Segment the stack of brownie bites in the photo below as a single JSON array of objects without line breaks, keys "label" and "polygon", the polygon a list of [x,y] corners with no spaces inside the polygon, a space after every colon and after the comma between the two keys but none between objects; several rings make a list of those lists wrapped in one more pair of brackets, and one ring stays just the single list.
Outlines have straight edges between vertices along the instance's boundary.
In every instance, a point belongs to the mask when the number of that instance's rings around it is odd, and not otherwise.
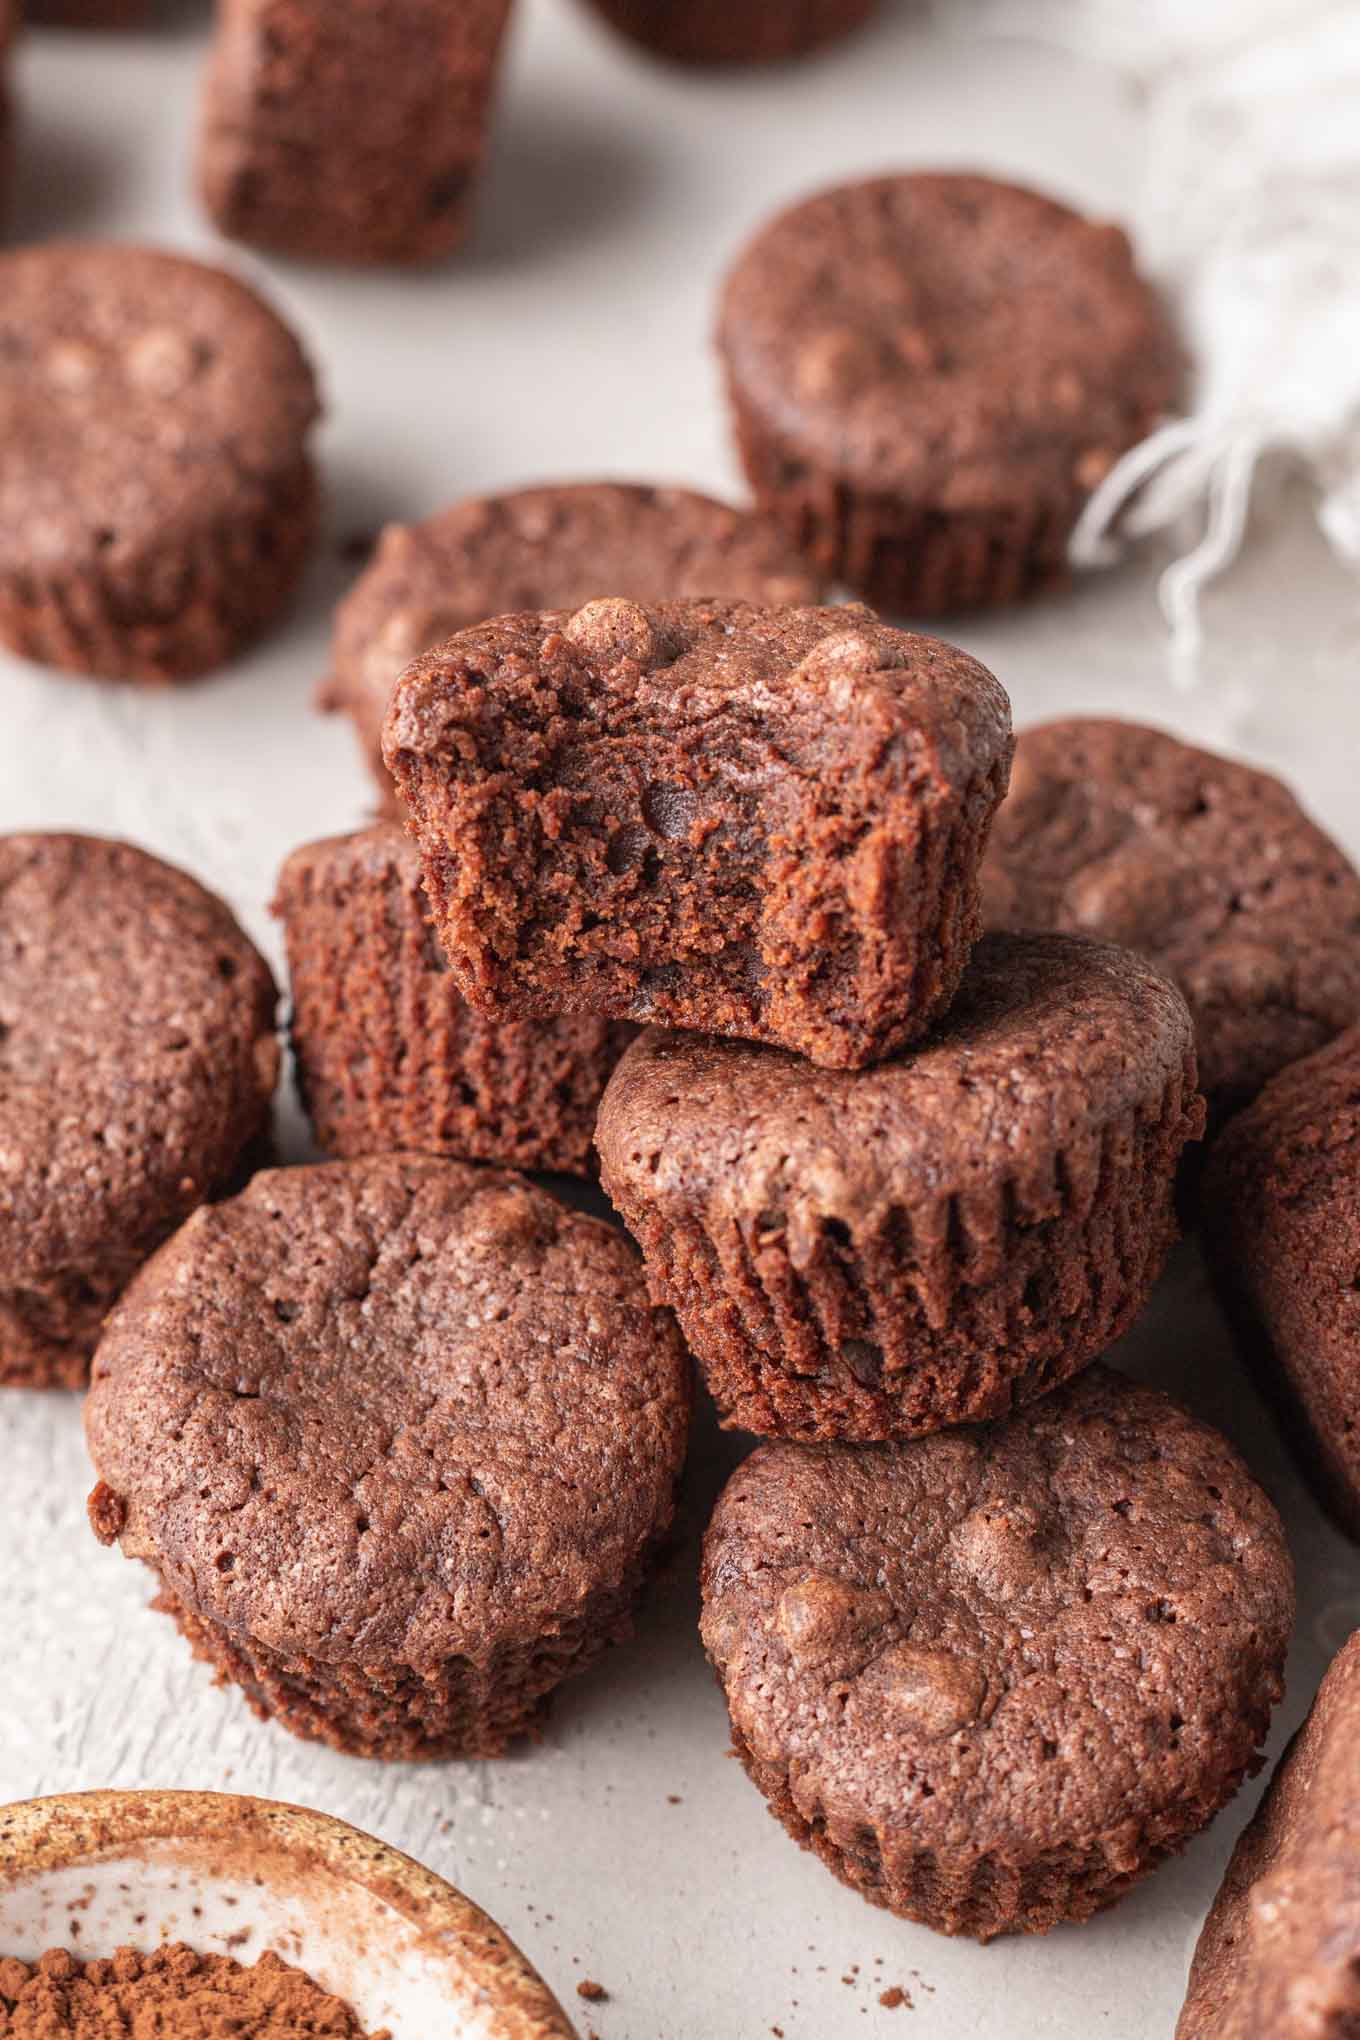
[{"label": "stack of brownie bites", "polygon": [[[472,498],[386,534],[339,614],[320,706],[350,715],[378,797],[369,827],[295,849],[278,877],[296,1077],[324,1162],[278,1169],[265,1150],[278,1063],[275,980],[222,901],[144,852],[80,835],[0,839],[0,1381],[89,1388],[93,1530],[146,1564],[192,1649],[293,1732],[374,1758],[493,1756],[536,1727],[553,1690],[623,1635],[671,1531],[697,1366],[721,1421],[760,1439],[719,1497],[703,1548],[702,1630],[744,1766],[786,1829],[867,1899],[950,1934],[1043,1931],[1102,1909],[1209,1823],[1259,1761],[1293,1623],[1292,1564],[1274,1508],[1221,1436],[1102,1358],[1141,1313],[1197,1193],[1214,1277],[1329,1509],[1359,1533],[1360,876],[1276,780],[1147,728],[1085,719],[1014,734],[1003,687],[968,654],[881,618],[1006,602],[1059,583],[1081,506],[1174,397],[1178,351],[1122,235],[1036,195],[974,176],[908,176],[823,193],[767,226],[733,267],[719,338],[753,508],[625,481],[561,483]],[[314,372],[269,305],[224,273],[150,251],[69,244],[6,255],[0,319],[0,642],[99,678],[185,681],[251,642],[283,612],[316,535]],[[201,182],[225,230],[264,244],[355,259],[429,259],[463,233],[507,7],[300,10],[288,0],[225,0],[203,116]],[[1241,1846],[1198,1955],[1183,2033],[1264,2033],[1279,1974],[1241,1930],[1259,1879],[1282,1874],[1330,1916],[1349,1892],[1329,1813],[1351,1793],[1360,1672],[1353,1642]],[[792,53],[867,19],[866,0],[756,9],[595,2],[617,29],[682,62]],[[588,1216],[525,1171],[599,1181],[623,1225]],[[354,82],[393,37],[405,53],[386,107]],[[1320,1976],[1326,1940],[1294,1909],[1298,1963]],[[331,177],[339,135],[363,175]]]}]

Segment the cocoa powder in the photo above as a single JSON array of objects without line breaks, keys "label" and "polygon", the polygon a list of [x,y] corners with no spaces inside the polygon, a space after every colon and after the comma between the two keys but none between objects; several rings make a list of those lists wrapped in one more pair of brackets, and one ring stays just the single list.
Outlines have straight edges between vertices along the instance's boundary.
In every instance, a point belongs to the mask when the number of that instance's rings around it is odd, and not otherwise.
[{"label": "cocoa powder", "polygon": [[306,1975],[268,1951],[249,1969],[228,1956],[200,1954],[179,1943],[145,1954],[123,1947],[110,1959],[81,1960],[62,1948],[47,1951],[34,1966],[14,1958],[0,1958],[0,2040],[393,2040],[389,2031],[365,2035],[353,2010]]}]

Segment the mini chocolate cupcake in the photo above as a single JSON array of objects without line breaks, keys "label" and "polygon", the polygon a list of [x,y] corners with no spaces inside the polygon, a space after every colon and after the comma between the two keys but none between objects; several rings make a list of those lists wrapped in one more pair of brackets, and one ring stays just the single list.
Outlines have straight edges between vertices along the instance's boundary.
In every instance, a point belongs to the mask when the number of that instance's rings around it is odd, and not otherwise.
[{"label": "mini chocolate cupcake", "polygon": [[1121,943],[1149,957],[1179,985],[1195,1019],[1201,1083],[1216,1122],[1248,1102],[1271,1076],[1360,1019],[1360,875],[1278,779],[1245,764],[1192,746],[1154,728],[1109,720],[1067,719],[1029,729],[1019,735],[1009,795],[998,814],[983,871],[984,919],[994,928],[1079,932]]},{"label": "mini chocolate cupcake", "polygon": [[0,842],[0,1383],[42,1387],[83,1385],[104,1316],[141,1263],[201,1200],[225,1188],[267,1126],[278,1069],[274,985],[268,968],[224,905],[191,878],[130,845],[71,835],[14,835]]},{"label": "mini chocolate cupcake", "polygon": [[852,33],[877,11],[878,0],[591,0],[597,12],[621,34],[666,60],[703,65],[770,62],[801,56]]},{"label": "mini chocolate cupcake", "polygon": [[649,1032],[627,1052],[606,1089],[597,1134],[603,1185],[642,1247],[653,1298],[674,1308],[725,1423],[773,1437],[899,1439],[996,1416],[1045,1393],[1106,1350],[1140,1312],[1176,1233],[1173,1190],[1181,1148],[1202,1130],[1190,1017],[1176,989],[1134,954],[1076,938],[988,936],[978,945],[950,1013],[921,1048],[867,1072],[825,1072],[781,1051]]},{"label": "mini chocolate cupcake", "polygon": [[831,1067],[869,1064],[924,1033],[950,1004],[977,930],[976,875],[992,815],[1005,790],[1011,746],[1009,704],[995,678],[962,651],[882,625],[864,608],[759,609],[740,603],[673,602],[646,609],[626,599],[601,599],[576,612],[504,617],[461,634],[406,669],[386,723],[385,754],[419,845],[437,930],[465,998],[484,1013],[522,1018],[578,1011],[778,1042]]},{"label": "mini chocolate cupcake", "polygon": [[148,1564],[161,1582],[161,1600],[195,1648],[265,1716],[344,1751],[390,1758],[494,1755],[535,1725],[548,1693],[630,1629],[632,1606],[672,1513],[689,1413],[689,1363],[671,1321],[650,1309],[631,1249],[611,1227],[571,1212],[518,1176],[425,1157],[395,1156],[261,1173],[237,1199],[199,1212],[144,1270],[110,1322],[96,1358],[86,1426],[99,1481],[90,1501],[95,1533]]},{"label": "mini chocolate cupcake", "polygon": [[280,875],[274,911],[284,923],[292,988],[291,1037],[299,1088],[320,1146],[336,1158],[409,1150],[524,1168],[590,1174],[595,1119],[606,1079],[634,1032],[630,1026],[580,1014],[553,1020],[485,1020],[462,1001],[435,936],[414,845],[393,824],[379,824],[363,832],[303,846],[289,858]]},{"label": "mini chocolate cupcake", "polygon": [[1360,1637],[1358,1633],[1341,1649],[1325,1677],[1307,1720],[1282,1759],[1261,1805],[1239,1841],[1197,1947],[1175,2040],[1334,2040],[1360,2030]]},{"label": "mini chocolate cupcake", "polygon": [[602,594],[623,593],[640,602],[711,597],[771,607],[808,605],[822,599],[822,585],[767,520],[689,490],[609,482],[548,485],[466,500],[414,526],[391,526],[383,534],[373,560],[337,613],[331,675],[321,693],[320,706],[349,713],[386,802],[395,804],[382,754],[382,730],[396,678],[409,662],[464,628],[502,614],[577,607]]},{"label": "mini chocolate cupcake", "polygon": [[1006,1931],[1042,1932],[1107,1907],[1208,1823],[1254,1767],[1277,1699],[1293,1617],[1292,1567],[1280,1519],[1225,1439],[1159,1394],[1097,1366],[1035,1407],[1000,1424],[894,1446],[762,1444],[738,1470],[720,1498],[704,1546],[702,1635],[728,1701],[735,1749],[778,1821],[864,1898],[939,1931],[987,1940]]},{"label": "mini chocolate cupcake", "polygon": [[233,238],[305,257],[344,262],[428,263],[449,253],[465,238],[485,145],[494,78],[510,0],[379,0],[340,6],[333,0],[222,0],[203,99],[197,175],[204,203],[220,230]]},{"label": "mini chocolate cupcake", "polygon": [[305,443],[318,409],[314,378],[294,336],[253,291],[220,270],[151,250],[116,244],[49,243],[0,254],[0,644],[41,663],[102,677],[157,682],[193,677],[220,665],[277,619],[301,576],[317,522],[317,488]]},{"label": "mini chocolate cupcake", "polygon": [[1274,1078],[1248,1110],[1231,1120],[1213,1148],[1201,1190],[1201,1219],[1208,1261],[1246,1355],[1319,1497],[1350,1536],[1360,1538],[1360,1030],[1356,1028]]},{"label": "mini chocolate cupcake", "polygon": [[1086,500],[1115,460],[1153,427],[1176,399],[1178,354],[1160,304],[1135,269],[1126,235],[1032,192],[975,175],[917,173],[845,185],[802,202],[763,229],[738,260],[722,294],[719,336],[740,451],[758,500],[821,571],[890,611],[922,615],[1015,601],[1065,581],[1068,539]]}]

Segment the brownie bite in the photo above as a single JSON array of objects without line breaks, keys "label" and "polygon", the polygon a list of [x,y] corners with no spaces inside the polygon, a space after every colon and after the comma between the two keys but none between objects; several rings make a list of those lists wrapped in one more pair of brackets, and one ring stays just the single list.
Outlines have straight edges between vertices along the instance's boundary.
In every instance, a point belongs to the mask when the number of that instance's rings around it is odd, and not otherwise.
[{"label": "brownie bite", "polygon": [[321,693],[321,707],[348,712],[385,800],[393,805],[392,785],[382,758],[382,730],[396,678],[410,661],[466,627],[503,614],[578,607],[606,593],[647,602],[689,598],[745,601],[768,607],[808,605],[822,599],[822,584],[769,521],[690,490],[621,483],[548,484],[464,501],[416,525],[388,527],[372,561],[337,612],[331,673]]},{"label": "brownie bite", "polygon": [[718,336],[740,452],[758,500],[819,569],[889,611],[920,615],[1012,602],[1066,581],[1068,539],[1086,500],[1120,455],[1150,431],[1174,401],[1179,379],[1177,351],[1162,308],[1135,268],[1127,236],[1034,192],[976,175],[916,173],[847,184],[799,203],[757,234],[733,267],[723,291]]},{"label": "brownie bite", "polygon": [[1199,1940],[1175,2040],[1341,2040],[1360,2029],[1360,1639],[1358,1633],[1342,1648],[1325,1676],[1307,1721],[1282,1759],[1259,1809],[1237,1844],[1225,1880]]},{"label": "brownie bite", "polygon": [[1180,987],[1195,1018],[1201,1080],[1215,1122],[1248,1102],[1275,1073],[1360,1020],[1360,876],[1279,779],[1146,726],[1099,719],[1066,719],[1019,734],[1009,796],[998,814],[983,872],[984,917],[990,927],[1087,933],[1125,944],[1152,958]]},{"label": "brownie bite", "polygon": [[851,33],[878,11],[878,0],[591,0],[597,12],[622,35],[668,61],[700,65],[755,63],[784,60],[804,55]]},{"label": "brownie bite", "polygon": [[191,678],[220,665],[276,621],[301,576],[317,522],[317,486],[306,443],[319,407],[313,375],[295,337],[254,291],[219,269],[131,245],[57,242],[0,253],[0,642],[24,657],[74,672],[152,683]]},{"label": "brownie bite", "polygon": [[1009,702],[990,673],[953,647],[883,626],[864,608],[759,609],[738,603],[598,601],[576,611],[505,617],[458,635],[402,674],[386,726],[385,756],[419,844],[437,929],[463,994],[481,1011],[521,1017],[579,1011],[777,1042],[828,1066],[854,1067],[880,1059],[925,1032],[952,999],[977,929],[976,875],[991,817],[1005,789],[1011,746]]},{"label": "brownie bite", "polygon": [[71,835],[11,835],[0,844],[0,1383],[35,1387],[83,1385],[104,1315],[148,1254],[204,1199],[227,1186],[247,1149],[266,1131],[277,1076],[276,991],[268,968],[224,904],[183,873],[127,844]]},{"label": "brownie bite", "polygon": [[1201,1223],[1209,1265],[1247,1357],[1320,1499],[1351,1537],[1360,1538],[1360,1038],[1358,1027],[1275,1077],[1250,1108],[1231,1121],[1215,1144],[1201,1189]]},{"label": "brownie bite", "polygon": [[198,183],[205,206],[220,230],[231,237],[294,255],[338,262],[422,263],[446,256],[465,238],[485,146],[497,62],[510,0],[373,0],[343,6],[332,0],[220,0],[214,49],[204,87],[198,148]]},{"label": "brownie bite", "polygon": [[652,1296],[674,1309],[725,1422],[765,1435],[817,1439],[900,1439],[997,1416],[1048,1391],[1102,1353],[1139,1314],[1175,1235],[1174,1185],[1181,1148],[1203,1128],[1190,1019],[1178,992],[1146,963],[1126,951],[1073,938],[988,936],[978,945],[950,1013],[921,1047],[869,1071],[822,1071],[785,1051],[650,1031],[627,1052],[606,1089],[597,1134],[603,1185],[642,1248]]},{"label": "brownie bite", "polygon": [[1256,1764],[1281,1680],[1293,1615],[1292,1566],[1279,1517],[1225,1439],[1159,1394],[1098,1366],[1031,1409],[995,1425],[886,1447],[763,1443],[738,1470],[720,1498],[704,1546],[702,1636],[727,1698],[736,1753],[788,1832],[867,1899],[943,1932],[987,1939],[1009,1931],[1041,1932],[1109,1905],[1206,1825]]},{"label": "brownie bite", "polygon": [[238,1198],[200,1211],[141,1273],[100,1342],[87,1409],[87,1434],[99,1481],[90,1501],[95,1532],[153,1569],[167,1608],[194,1647],[266,1717],[346,1752],[390,1759],[493,1755],[534,1727],[548,1693],[630,1629],[633,1603],[672,1514],[689,1413],[689,1362],[671,1321],[650,1309],[631,1248],[611,1227],[569,1211],[517,1175],[427,1157],[391,1156],[261,1173]]},{"label": "brownie bite", "polygon": [[291,1040],[299,1089],[320,1146],[339,1159],[405,1149],[538,1170],[592,1174],[594,1124],[605,1081],[634,1032],[630,1026],[580,1013],[553,1020],[488,1020],[465,1005],[434,934],[416,848],[394,824],[381,823],[356,834],[304,845],[283,866],[273,907],[285,929],[292,991]]}]

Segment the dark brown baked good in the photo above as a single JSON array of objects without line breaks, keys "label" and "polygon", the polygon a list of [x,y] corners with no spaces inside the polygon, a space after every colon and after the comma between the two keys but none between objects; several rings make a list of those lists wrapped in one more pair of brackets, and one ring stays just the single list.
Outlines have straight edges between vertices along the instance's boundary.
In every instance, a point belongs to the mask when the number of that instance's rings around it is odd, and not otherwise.
[{"label": "dark brown baked good", "polygon": [[0,1382],[32,1386],[83,1385],[103,1317],[142,1261],[202,1199],[224,1188],[267,1124],[278,1071],[274,985],[268,968],[223,903],[183,873],[127,844],[71,835],[12,835],[0,839]]},{"label": "dark brown baked good", "polygon": [[1180,1149],[1202,1129],[1190,1018],[1176,990],[1137,956],[1075,938],[987,936],[977,947],[951,1011],[925,1045],[867,1072],[826,1072],[780,1050],[650,1032],[628,1051],[606,1088],[597,1135],[603,1185],[642,1248],[653,1298],[674,1308],[724,1421],[769,1436],[872,1439],[909,1437],[998,1415],[1047,1391],[1105,1351],[1141,1310],[1175,1235],[1174,1186]]},{"label": "dark brown baked good", "polygon": [[1011,744],[1008,702],[990,673],[953,647],[885,627],[863,608],[759,609],[736,603],[673,602],[650,608],[606,598],[577,611],[502,618],[457,636],[405,670],[386,724],[385,754],[419,844],[438,931],[464,995],[482,1011],[519,1016],[581,1011],[778,1042],[831,1067],[869,1064],[921,1035],[950,1003],[976,932],[976,873],[992,814],[1005,789]]},{"label": "dark brown baked good", "polygon": [[1031,728],[1018,737],[1010,793],[997,818],[983,872],[984,917],[990,927],[1064,930],[1101,936],[1145,953],[1179,984],[1195,1018],[1201,1082],[1216,1120],[1246,1103],[1272,1075],[1360,1019],[1360,875],[1278,779],[1242,763],[1190,746],[1155,728],[1107,720],[1069,719]]},{"label": "dark brown baked good", "polygon": [[14,143],[14,107],[9,82],[10,54],[18,19],[17,0],[0,0],[0,230],[5,225],[13,173]]},{"label": "dark brown baked good", "polygon": [[320,706],[350,713],[378,784],[393,803],[391,783],[382,759],[382,732],[396,677],[410,661],[464,628],[502,614],[578,607],[602,594],[623,594],[643,602],[687,598],[737,600],[772,607],[816,603],[824,592],[819,580],[793,553],[769,521],[692,491],[612,482],[548,485],[464,501],[414,526],[393,526],[384,532],[373,560],[337,613],[331,674],[320,695]]},{"label": "dark brown baked good", "polygon": [[777,61],[804,55],[855,30],[877,11],[878,0],[592,0],[597,12],[621,34],[667,60],[698,65]]},{"label": "dark brown baked good", "polygon": [[203,97],[198,148],[198,182],[203,201],[220,230],[235,238],[300,256],[345,262],[429,262],[451,252],[465,237],[484,149],[496,66],[510,0],[227,0],[222,0]]},{"label": "dark brown baked good", "polygon": [[591,1174],[595,1120],[605,1081],[634,1032],[629,1026],[580,1013],[553,1020],[489,1020],[471,1010],[460,997],[434,933],[415,847],[394,824],[379,824],[363,832],[307,845],[294,852],[281,871],[274,910],[285,926],[292,990],[291,1039],[299,1088],[320,1146],[339,1158],[409,1149],[514,1167]]},{"label": "dark brown baked good", "polygon": [[722,299],[719,336],[739,447],[757,498],[819,569],[890,611],[922,615],[1014,601],[1065,581],[1068,539],[1085,501],[1118,456],[1144,436],[1175,398],[1178,356],[1159,301],[1135,270],[1126,235],[1032,192],[976,175],[917,173],[843,185],[798,204],[760,232],[730,272]]},{"label": "dark brown baked good", "polygon": [[73,671],[151,682],[188,678],[218,666],[275,620],[301,576],[317,519],[317,489],[305,442],[318,409],[313,375],[293,335],[253,291],[224,272],[163,253],[117,244],[48,243],[0,254],[0,641],[23,656]]},{"label": "dark brown baked good", "polygon": [[1230,1121],[1213,1148],[1201,1191],[1201,1219],[1208,1262],[1246,1355],[1319,1497],[1348,1534],[1360,1541],[1360,1027],[1277,1075],[1249,1109]]},{"label": "dark brown baked good", "polygon": [[1306,1722],[1281,1761],[1261,1805],[1237,1845],[1222,1887],[1200,1937],[1176,2040],[1345,2040],[1360,2029],[1360,1637],[1359,1632],[1336,1655]]},{"label": "dark brown baked good", "polygon": [[1225,1439],[1160,1395],[1098,1366],[1027,1411],[996,1425],[892,1446],[762,1444],[738,1470],[720,1498],[704,1545],[702,1634],[728,1700],[736,1751],[784,1827],[867,1899],[944,1932],[986,1939],[1007,1931],[1041,1932],[1109,1905],[1210,1821],[1255,1764],[1281,1684],[1293,1613],[1292,1566],[1279,1517]]},{"label": "dark brown baked good", "polygon": [[689,1365],[673,1323],[650,1309],[631,1248],[611,1227],[571,1212],[518,1176],[426,1157],[396,1156],[261,1173],[238,1199],[200,1211],[142,1273],[110,1322],[95,1361],[86,1428],[100,1483],[90,1503],[96,1532],[157,1572],[167,1605],[196,1649],[288,1729],[355,1753],[395,1758],[496,1754],[534,1724],[547,1693],[629,1629],[633,1602],[671,1515],[689,1416]]}]

